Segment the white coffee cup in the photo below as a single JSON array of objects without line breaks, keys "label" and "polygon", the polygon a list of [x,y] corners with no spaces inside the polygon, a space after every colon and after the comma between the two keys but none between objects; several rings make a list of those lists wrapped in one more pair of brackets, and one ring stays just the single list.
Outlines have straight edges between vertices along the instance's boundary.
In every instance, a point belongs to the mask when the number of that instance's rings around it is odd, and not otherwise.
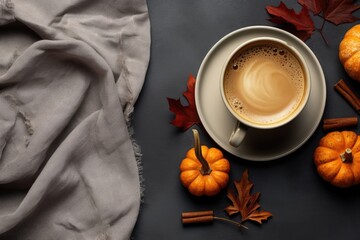
[{"label": "white coffee cup", "polygon": [[227,108],[237,120],[236,124],[228,142],[235,147],[240,145],[246,135],[248,127],[259,129],[273,129],[284,125],[288,123],[298,116],[304,108],[310,95],[310,76],[308,67],[304,59],[296,49],[296,47],[289,44],[283,40],[271,37],[258,37],[245,42],[236,48],[228,58],[223,67],[221,75],[220,87],[222,98]]}]

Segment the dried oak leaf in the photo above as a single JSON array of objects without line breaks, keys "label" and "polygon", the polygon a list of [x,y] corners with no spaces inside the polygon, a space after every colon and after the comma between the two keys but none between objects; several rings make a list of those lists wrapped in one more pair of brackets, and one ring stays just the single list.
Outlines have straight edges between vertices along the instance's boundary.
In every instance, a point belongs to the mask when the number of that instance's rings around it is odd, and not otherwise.
[{"label": "dried oak leaf", "polygon": [[302,6],[302,8],[298,14],[292,9],[290,9],[281,1],[278,7],[272,6],[267,6],[266,9],[268,13],[271,17],[269,20],[274,23],[278,24],[282,24],[286,30],[292,33],[301,39],[301,40],[306,41],[311,35],[315,29],[314,23],[309,14],[308,8],[306,6]]},{"label": "dried oak leaf", "polygon": [[253,184],[249,179],[248,174],[248,170],[245,170],[240,181],[234,181],[235,189],[236,187],[237,194],[231,189],[228,190],[227,196],[233,204],[225,208],[225,211],[230,215],[237,214],[235,213],[240,213],[241,217],[241,223],[247,220],[255,221],[261,224],[263,220],[264,221],[273,215],[270,212],[259,210],[260,206],[259,202],[260,193],[258,192],[254,194],[250,194]]},{"label": "dried oak leaf", "polygon": [[195,84],[196,80],[194,76],[190,74],[187,83],[187,91],[183,93],[183,95],[186,99],[189,105],[185,106],[181,103],[180,98],[179,99],[167,98],[169,106],[169,110],[175,114],[175,118],[171,121],[171,124],[185,131],[186,130],[195,124],[200,124],[201,122],[196,109],[195,102]]}]

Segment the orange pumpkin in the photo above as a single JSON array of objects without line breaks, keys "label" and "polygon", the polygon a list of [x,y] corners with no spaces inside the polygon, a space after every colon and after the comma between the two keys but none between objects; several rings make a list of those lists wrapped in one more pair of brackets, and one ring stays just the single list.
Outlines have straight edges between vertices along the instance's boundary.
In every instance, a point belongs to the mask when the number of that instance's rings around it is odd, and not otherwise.
[{"label": "orange pumpkin", "polygon": [[314,162],[317,168],[319,175],[325,180],[338,187],[348,187],[360,183],[360,137],[353,131],[336,131],[326,134],[320,141],[319,146],[315,149],[314,156]]},{"label": "orange pumpkin", "polygon": [[180,165],[180,179],[182,184],[188,189],[190,193],[196,196],[203,196],[201,195],[211,196],[216,195],[222,188],[226,187],[229,180],[230,165],[228,160],[224,158],[223,154],[218,148],[209,148],[206,146],[201,146],[198,131],[194,129],[193,131],[195,143],[195,147],[189,150]]},{"label": "orange pumpkin", "polygon": [[339,57],[340,61],[344,67],[345,70],[351,78],[360,81],[360,24],[358,24],[349,29],[345,34],[339,46]]}]

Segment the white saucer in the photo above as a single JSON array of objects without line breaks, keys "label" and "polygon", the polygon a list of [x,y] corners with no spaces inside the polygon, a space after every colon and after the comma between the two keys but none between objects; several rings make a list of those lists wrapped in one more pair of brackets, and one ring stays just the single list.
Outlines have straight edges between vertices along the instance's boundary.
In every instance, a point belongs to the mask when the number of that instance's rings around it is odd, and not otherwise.
[{"label": "white saucer", "polygon": [[[266,26],[252,26],[237,30],[227,35],[217,42],[210,50],[205,57],[198,71],[195,89],[195,98],[197,110],[201,121],[211,138],[223,149],[236,156],[247,160],[260,161],[272,160],[277,159],[291,153],[300,147],[309,139],[316,129],[320,122],[324,111],[326,99],[326,85],[324,75],[320,64],[313,52],[300,40],[287,32],[277,28]],[[262,36],[268,36],[280,38],[295,46],[303,56],[309,67],[311,80],[312,80],[310,97],[306,106],[302,113],[295,119],[287,125],[271,130],[265,130],[249,129],[245,138],[239,147],[235,148],[228,143],[230,135],[236,120],[227,109],[221,97],[220,88],[219,90],[221,70],[225,60],[229,55],[239,44],[252,38]]]}]

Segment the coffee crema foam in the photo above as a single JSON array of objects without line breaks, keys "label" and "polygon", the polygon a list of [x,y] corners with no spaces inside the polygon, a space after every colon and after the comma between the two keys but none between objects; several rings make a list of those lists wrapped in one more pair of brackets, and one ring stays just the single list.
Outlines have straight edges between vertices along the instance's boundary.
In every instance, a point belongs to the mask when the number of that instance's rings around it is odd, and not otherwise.
[{"label": "coffee crema foam", "polygon": [[225,94],[228,102],[232,108],[237,114],[251,122],[258,124],[270,124],[282,121],[291,115],[301,102],[305,91],[305,79],[302,66],[296,57],[286,48],[270,43],[262,43],[261,45],[257,45],[246,49],[235,55],[225,71],[224,88]]}]

